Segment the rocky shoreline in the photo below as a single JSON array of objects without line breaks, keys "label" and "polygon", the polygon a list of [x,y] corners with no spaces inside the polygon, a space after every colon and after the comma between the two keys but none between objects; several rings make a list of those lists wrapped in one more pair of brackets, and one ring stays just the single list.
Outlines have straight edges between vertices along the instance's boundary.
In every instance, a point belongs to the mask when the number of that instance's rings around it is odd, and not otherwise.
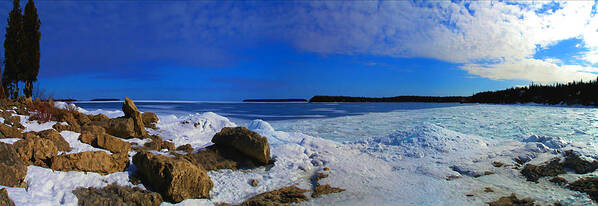
[{"label": "rocky shoreline", "polygon": [[[163,202],[178,203],[187,199],[210,199],[210,191],[214,185],[207,171],[227,169],[237,170],[241,169],[249,171],[258,168],[267,168],[277,159],[272,159],[268,139],[244,127],[225,127],[212,138],[212,146],[197,150],[188,144],[177,147],[170,141],[164,141],[161,136],[147,134],[146,128],[156,129],[157,115],[150,112],[141,113],[130,98],[125,98],[122,108],[124,116],[111,119],[102,114],[90,115],[79,112],[76,108],[56,108],[53,102],[45,102],[22,99],[17,101],[0,100],[0,115],[4,120],[4,124],[0,124],[0,138],[9,138],[18,139],[12,144],[0,143],[0,185],[11,187],[28,187],[25,178],[29,164],[57,171],[75,171],[96,173],[106,175],[117,172],[132,171],[130,181],[134,181],[134,185],[143,184],[144,188],[131,187],[112,184],[102,188],[89,187],[77,188],[71,192],[77,196],[79,205],[159,205]],[[313,189],[300,189],[293,185],[253,196],[240,205],[283,205],[308,200],[304,193],[312,192],[313,199],[325,194],[342,192],[342,189],[320,184],[314,181]],[[60,134],[64,131],[80,133],[78,140],[82,143],[98,149],[98,151],[86,151],[73,153],[68,141]],[[33,120],[42,123],[53,121],[58,122],[49,129],[37,132],[25,130],[18,115],[29,116],[29,120]],[[0,205],[14,205],[3,188],[0,192]],[[138,144],[134,141],[127,141],[134,138],[144,140],[144,144]],[[258,186],[257,180],[248,180],[247,184]]]}]

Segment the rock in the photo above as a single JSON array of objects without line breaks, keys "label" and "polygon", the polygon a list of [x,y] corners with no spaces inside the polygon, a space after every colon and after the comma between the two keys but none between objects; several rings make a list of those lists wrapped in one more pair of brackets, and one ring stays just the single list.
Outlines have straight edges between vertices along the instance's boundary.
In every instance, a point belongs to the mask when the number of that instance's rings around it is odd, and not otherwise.
[{"label": "rock", "polygon": [[267,138],[263,137],[256,133],[244,127],[237,127],[233,128],[229,127],[224,127],[221,131],[214,135],[212,142],[218,146],[225,147],[231,147],[239,151],[244,154],[253,158],[258,162],[263,165],[269,164],[271,160],[270,157],[270,150]]},{"label": "rock", "polygon": [[123,102],[122,109],[125,115],[124,117],[127,118],[132,118],[134,125],[134,130],[137,138],[142,138],[147,136],[147,132],[143,123],[143,119],[140,112],[137,108],[133,101],[129,98],[125,96],[125,101]]},{"label": "rock", "polygon": [[163,141],[161,137],[156,135],[153,135],[149,137],[151,140],[151,141],[144,144],[143,147],[139,147],[135,148],[137,151],[150,150],[154,150],[159,151],[165,149],[167,149],[169,151],[174,151],[175,149],[174,143],[167,141]]},{"label": "rock", "polygon": [[494,190],[490,187],[485,187],[484,190],[484,192],[489,193],[490,192],[494,192]]},{"label": "rock", "polygon": [[78,205],[87,206],[100,206],[104,205],[117,206],[138,205],[149,206],[157,206],[161,204],[162,200],[161,196],[157,193],[156,193],[138,188],[125,187],[114,184],[112,184],[100,189],[92,187],[86,188],[78,188],[72,191],[78,197]]},{"label": "rock", "polygon": [[29,165],[33,164],[39,166],[48,167],[47,163],[50,159],[58,154],[58,149],[51,140],[42,138],[38,136],[35,133],[31,132],[29,133],[25,133],[25,139],[14,142],[13,146],[25,164]]},{"label": "rock", "polygon": [[14,127],[9,126],[4,124],[0,124],[0,138],[22,138],[22,134],[20,130]]},{"label": "rock", "polygon": [[75,118],[72,112],[63,111],[59,116],[58,120],[61,122],[66,122],[70,127],[68,128],[72,131],[79,132],[81,127],[77,120]]},{"label": "rock", "polygon": [[504,163],[496,161],[495,161],[491,164],[495,167],[501,167],[505,164]]},{"label": "rock", "polygon": [[132,118],[128,118],[120,117],[118,118],[110,119],[108,123],[109,123],[109,125],[106,129],[108,134],[122,138],[133,138],[137,137],[133,120]]},{"label": "rock", "polygon": [[26,176],[27,172],[27,167],[13,147],[12,145],[0,142],[0,175],[0,185],[12,187],[24,187],[26,184],[24,180]]},{"label": "rock", "polygon": [[567,188],[572,190],[582,192],[588,194],[593,201],[598,202],[598,177],[586,177],[578,180],[569,184]]},{"label": "rock", "polygon": [[86,152],[70,154],[65,154],[54,157],[51,160],[51,169],[55,170],[64,171],[75,171],[94,172],[102,174],[109,174],[111,173],[125,171],[125,170],[129,163],[129,159],[127,153],[121,153],[110,155],[108,153],[101,151],[88,151]]},{"label": "rock", "polygon": [[[195,165],[199,165],[203,168],[209,171],[212,170],[228,169],[237,170],[241,168],[253,168],[246,165],[240,166],[239,162],[226,157],[222,154],[219,150],[209,147],[194,153],[190,153],[184,156],[185,160],[186,159]],[[250,164],[253,165],[252,161],[249,159]],[[234,151],[237,155],[240,152]],[[246,160],[241,162],[247,162]]]},{"label": "rock", "polygon": [[84,133],[79,136],[80,141],[91,145],[97,148],[105,149],[113,153],[128,153],[131,149],[130,144],[118,138],[104,133],[98,134]]},{"label": "rock", "polygon": [[100,121],[100,122],[104,121],[108,121],[110,118],[105,115],[100,113],[101,114],[94,115],[89,119],[92,121]]},{"label": "rock", "polygon": [[81,128],[81,134],[85,134],[87,133],[97,135],[106,133],[106,131],[104,127],[93,125],[89,125]]},{"label": "rock", "polygon": [[91,120],[87,114],[79,113],[81,112],[76,112],[75,116],[79,124],[79,125],[83,126],[87,125],[91,123]]},{"label": "rock", "polygon": [[9,198],[7,191],[5,188],[1,188],[0,191],[0,206],[15,206],[14,202]]},{"label": "rock", "polygon": [[176,148],[177,151],[183,151],[188,153],[192,153],[194,150],[194,148],[189,144],[184,144],[186,145],[182,145]]},{"label": "rock", "polygon": [[328,184],[324,185],[320,185],[319,181],[322,179],[327,178],[329,175],[326,173],[316,173],[312,178],[313,191],[311,196],[314,198],[317,198],[321,196],[326,194],[337,193],[345,191],[345,189],[340,188],[332,187]]},{"label": "rock", "polygon": [[198,167],[183,159],[177,159],[159,155],[148,152],[138,152],[133,158],[133,162],[138,169],[137,172],[143,183],[155,189],[167,202],[177,203],[186,199],[209,198],[209,193],[213,185],[213,183],[203,168]]},{"label": "rock", "polygon": [[304,193],[310,191],[304,189],[298,188],[295,186],[285,187],[280,189],[259,194],[248,199],[240,204],[242,206],[268,205],[294,205],[301,202],[309,200],[308,198]]},{"label": "rock", "polygon": [[563,166],[560,162],[559,164],[560,159],[556,157],[556,159],[551,160],[548,164],[540,166],[536,166],[531,164],[526,164],[524,168],[522,169],[521,174],[525,176],[529,182],[530,181],[537,182],[539,178],[547,176],[556,176],[560,174],[565,174],[566,172]]},{"label": "rock", "polygon": [[314,189],[311,196],[314,198],[317,198],[321,196],[322,195],[335,193],[339,193],[345,191],[345,189],[340,188],[332,187],[328,184],[324,185],[317,185]]},{"label": "rock", "polygon": [[45,130],[38,132],[38,134],[41,138],[46,139],[52,141],[59,151],[64,151],[68,152],[72,150],[71,149],[69,143],[61,136],[59,132],[53,129],[47,129],[49,130]]},{"label": "rock", "polygon": [[534,206],[534,201],[528,198],[520,199],[518,199],[514,193],[509,196],[502,197],[497,200],[493,202],[488,202],[489,206]]},{"label": "rock", "polygon": [[67,124],[66,125],[61,123],[57,123],[55,124],[51,127],[59,132],[65,131],[67,130],[72,131],[71,127]]},{"label": "rock", "polygon": [[17,128],[24,129],[24,127],[20,122],[20,116],[9,116],[5,118],[4,123],[5,124],[7,124]]},{"label": "rock", "polygon": [[259,183],[258,180],[254,179],[253,178],[250,182],[250,185],[254,186],[252,187],[257,187]]},{"label": "rock", "polygon": [[572,169],[578,174],[584,174],[592,172],[598,169],[598,162],[594,160],[594,161],[591,162],[586,160],[581,159],[579,156],[572,151],[567,151],[566,150],[565,155],[564,167],[571,169]]},{"label": "rock", "polygon": [[145,127],[156,129],[156,124],[159,120],[156,114],[151,112],[145,112],[143,113],[142,114],[142,120]]},{"label": "rock", "polygon": [[554,177],[551,179],[549,181],[554,183],[558,185],[565,185],[569,182],[567,180],[561,177],[557,177],[559,176],[555,177]]}]

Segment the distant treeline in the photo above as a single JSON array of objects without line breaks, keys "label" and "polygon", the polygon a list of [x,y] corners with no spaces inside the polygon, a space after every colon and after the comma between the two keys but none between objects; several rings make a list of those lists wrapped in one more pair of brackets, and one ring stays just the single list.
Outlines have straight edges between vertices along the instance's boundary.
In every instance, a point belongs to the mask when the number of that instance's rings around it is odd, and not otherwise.
[{"label": "distant treeline", "polygon": [[308,102],[441,102],[445,103],[452,102],[462,102],[466,101],[467,97],[457,96],[442,97],[424,96],[408,96],[386,97],[377,98],[363,97],[336,96],[313,96]]},{"label": "distant treeline", "polygon": [[469,102],[484,103],[498,103],[502,104],[525,103],[552,104],[567,104],[572,105],[576,104],[598,106],[598,81],[581,82],[574,82],[576,81],[564,84],[540,85],[532,85],[524,87],[513,88],[502,90],[477,93],[469,98]]},{"label": "distant treeline", "polygon": [[307,100],[305,99],[245,99],[247,100],[243,100],[243,102],[307,102]]},{"label": "distant treeline", "polygon": [[564,84],[559,83],[550,85],[539,85],[533,84],[523,87],[511,88],[503,90],[482,92],[467,97],[463,96],[436,97],[430,96],[404,96],[376,98],[360,97],[336,96],[315,96],[308,101],[311,102],[442,102],[446,103],[450,102],[461,103],[490,103],[503,104],[526,103],[551,104],[586,105],[598,106],[598,80],[586,82],[572,82]]}]

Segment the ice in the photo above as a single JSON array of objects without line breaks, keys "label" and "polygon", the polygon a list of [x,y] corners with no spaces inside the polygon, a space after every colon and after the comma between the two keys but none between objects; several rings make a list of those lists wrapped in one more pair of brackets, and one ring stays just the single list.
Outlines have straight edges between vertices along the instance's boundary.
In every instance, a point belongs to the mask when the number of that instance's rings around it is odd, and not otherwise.
[{"label": "ice", "polygon": [[77,198],[71,191],[79,187],[103,187],[113,183],[124,186],[134,186],[129,181],[129,174],[126,172],[119,172],[106,175],[101,175],[89,172],[87,173],[73,171],[69,172],[53,171],[50,169],[33,166],[29,166],[25,180],[27,183],[27,189],[21,188],[15,188],[0,186],[6,188],[10,198],[14,201],[16,205],[77,205]]},{"label": "ice", "polygon": [[219,132],[223,127],[234,127],[237,125],[226,118],[211,112],[207,112],[205,113],[197,113],[178,117],[173,115],[159,116],[160,119],[156,125],[158,129],[156,130],[150,130],[150,134],[155,134],[161,136],[165,140],[172,140],[176,147],[187,144],[191,144],[195,148],[202,148],[211,144],[211,139],[215,133]]},{"label": "ice", "polygon": [[[588,205],[593,204],[587,195],[558,186],[543,179],[536,183],[526,181],[515,167],[515,159],[523,160],[533,164],[540,164],[555,157],[562,157],[562,152],[573,149],[585,158],[598,158],[598,147],[594,142],[598,134],[598,109],[590,108],[553,107],[522,105],[511,106],[499,105],[478,105],[474,104],[455,107],[396,111],[333,118],[268,122],[257,119],[242,125],[268,138],[275,165],[246,171],[221,170],[207,172],[214,183],[210,199],[189,200],[183,201],[178,205],[210,205],[214,203],[239,203],[256,194],[296,184],[308,190],[311,185],[311,176],[325,167],[330,168],[330,176],[320,183],[347,189],[342,193],[326,195],[303,203],[309,205],[482,205],[515,192],[520,197],[529,197],[541,204],[560,202],[566,205]],[[92,173],[66,173],[30,166],[28,174],[28,189],[8,188],[10,197],[19,205],[28,204],[76,204],[76,199],[70,191],[76,186],[89,186],[100,187],[112,182],[129,186],[127,172],[103,176]],[[160,115],[157,129],[147,129],[152,134],[158,135],[178,146],[190,143],[196,150],[210,145],[212,136],[223,128],[238,126],[235,122],[211,112],[180,115]],[[101,150],[79,142],[78,133],[65,131],[61,133],[73,148],[73,152]],[[584,176],[570,173],[561,176],[571,181]],[[253,187],[248,183],[252,178],[259,181],[258,187]],[[143,144],[148,140],[132,139],[127,141]],[[495,161],[503,162],[505,166],[495,167],[491,164]],[[123,115],[117,111],[110,111],[112,117]],[[87,114],[109,112],[105,110],[95,110]],[[484,192],[484,187],[491,187],[495,192]],[[27,126],[46,128],[27,122]]]}]

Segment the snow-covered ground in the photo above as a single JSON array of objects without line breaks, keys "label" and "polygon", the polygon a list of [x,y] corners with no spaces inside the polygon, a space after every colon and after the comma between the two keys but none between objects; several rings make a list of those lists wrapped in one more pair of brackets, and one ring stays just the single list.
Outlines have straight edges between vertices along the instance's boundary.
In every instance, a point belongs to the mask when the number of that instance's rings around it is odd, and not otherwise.
[{"label": "snow-covered ground", "polygon": [[[513,158],[528,159],[536,165],[558,155],[559,151],[573,149],[588,157],[598,158],[598,148],[594,141],[598,134],[598,109],[536,106],[471,105],[467,106],[400,111],[333,118],[272,122],[257,120],[246,123],[236,123],[214,113],[207,113],[180,115],[161,115],[156,130],[149,130],[151,134],[157,134],[177,145],[192,144],[196,149],[210,145],[211,137],[223,127],[241,125],[266,136],[271,146],[272,155],[276,161],[274,166],[268,170],[260,168],[248,172],[227,170],[211,171],[209,175],[214,183],[210,200],[186,200],[179,205],[209,205],[220,202],[239,203],[256,194],[294,184],[308,189],[311,175],[325,167],[330,167],[330,176],[320,182],[345,189],[342,193],[325,195],[302,204],[309,205],[481,205],[512,193],[534,199],[543,204],[559,202],[569,205],[588,205],[595,204],[584,194],[568,190],[542,179],[537,183],[527,182],[513,166]],[[134,186],[128,180],[128,172],[121,172],[103,176],[94,173],[72,172],[55,172],[45,168],[29,166],[26,188],[8,188],[9,196],[19,205],[75,205],[77,201],[71,191],[77,187],[101,187],[111,183]],[[77,140],[78,133],[64,131],[62,134],[76,151],[93,150]],[[103,110],[95,111],[80,110],[90,114],[104,113],[111,117],[119,116],[120,112]],[[23,120],[23,124],[40,130],[47,126]],[[577,179],[581,175],[567,174],[561,176],[571,181]],[[496,168],[490,164],[494,161],[504,162],[506,166]],[[248,182],[252,179],[258,179],[259,187],[252,187]],[[496,192],[484,192],[485,187],[490,187]]]}]

